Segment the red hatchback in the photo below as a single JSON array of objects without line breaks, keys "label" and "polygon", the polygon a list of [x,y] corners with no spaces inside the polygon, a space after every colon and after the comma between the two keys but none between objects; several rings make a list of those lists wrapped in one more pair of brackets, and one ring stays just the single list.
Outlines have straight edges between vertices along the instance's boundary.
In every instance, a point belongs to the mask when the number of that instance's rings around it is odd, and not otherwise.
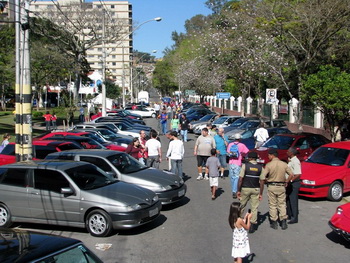
[{"label": "red hatchback", "polygon": [[326,197],[330,200],[334,201],[338,201],[342,199],[343,193],[350,192],[350,171],[349,167],[350,163],[350,141],[342,141],[344,142],[329,143],[317,149],[306,161],[302,163],[302,174],[301,178],[302,182],[299,195],[314,198],[321,198]]},{"label": "red hatchback", "polygon": [[295,147],[298,151],[297,157],[302,161],[306,159],[312,152],[322,145],[331,142],[327,139],[321,135],[309,133],[301,133],[297,134],[278,134],[274,136],[269,139],[260,147],[251,151],[257,152],[261,163],[265,163],[269,162],[268,155],[268,149],[273,148],[277,149],[279,159],[286,161],[288,160],[287,151],[290,147]]},{"label": "red hatchback", "polygon": [[348,241],[350,242],[350,203],[348,203],[338,207],[335,213],[332,217],[329,222],[329,226],[331,227],[333,231],[339,235],[340,235]]}]

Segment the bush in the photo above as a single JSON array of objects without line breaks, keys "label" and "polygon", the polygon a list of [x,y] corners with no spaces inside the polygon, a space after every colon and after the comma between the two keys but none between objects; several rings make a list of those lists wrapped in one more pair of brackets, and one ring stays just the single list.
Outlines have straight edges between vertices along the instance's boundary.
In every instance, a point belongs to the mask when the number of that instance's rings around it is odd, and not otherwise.
[{"label": "bush", "polygon": [[42,119],[43,115],[43,112],[37,111],[33,111],[32,114],[32,118],[35,119]]}]

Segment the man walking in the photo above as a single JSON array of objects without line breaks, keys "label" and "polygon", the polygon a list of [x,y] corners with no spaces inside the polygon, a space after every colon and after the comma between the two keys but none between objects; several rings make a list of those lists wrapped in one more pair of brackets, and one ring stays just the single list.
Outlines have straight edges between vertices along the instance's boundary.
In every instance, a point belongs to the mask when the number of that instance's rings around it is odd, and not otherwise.
[{"label": "man walking", "polygon": [[249,151],[249,150],[244,144],[240,143],[241,135],[237,133],[236,135],[235,133],[235,141],[231,142],[227,147],[227,151],[229,158],[229,175],[231,182],[232,196],[234,199],[237,198],[237,194],[239,177],[240,172],[242,163],[242,157],[244,157]]},{"label": "man walking", "polygon": [[251,222],[251,226],[248,233],[253,233],[256,229],[257,223],[257,219],[259,202],[262,200],[262,196],[264,187],[264,181],[261,176],[263,169],[262,165],[257,163],[256,160],[258,158],[258,154],[255,152],[249,152],[248,157],[249,163],[243,164],[240,173],[237,196],[240,200],[241,206],[241,213],[242,215],[249,200],[252,214]]},{"label": "man walking", "polygon": [[146,152],[147,150],[148,152],[147,166],[157,168],[155,169],[159,169],[159,164],[161,161],[162,155],[161,148],[161,144],[157,139],[157,132],[153,130],[151,132],[151,139],[147,140],[146,145],[145,143],[146,148]]},{"label": "man walking", "polygon": [[259,128],[255,131],[254,136],[256,142],[255,147],[255,148],[259,148],[269,137],[269,135],[267,130],[264,126],[266,125],[262,122],[261,121]]},{"label": "man walking", "polygon": [[288,166],[292,171],[294,175],[291,179],[288,185],[287,190],[287,214],[290,219],[289,224],[293,224],[298,223],[298,194],[301,184],[300,175],[301,177],[301,165],[300,161],[296,156],[298,152],[296,148],[292,147],[288,149],[287,154],[289,158]]},{"label": "man walking", "polygon": [[218,132],[214,137],[215,142],[217,151],[217,156],[220,162],[220,177],[223,178],[224,178],[224,173],[225,169],[227,166],[227,146],[229,141],[227,136],[224,133],[224,129],[219,127]]},{"label": "man walking", "polygon": [[189,127],[189,122],[186,116],[186,114],[181,114],[180,125],[180,131],[182,138],[183,141],[186,142],[187,142],[187,135]]},{"label": "man walking", "polygon": [[171,172],[178,175],[181,178],[183,178],[182,160],[184,155],[184,145],[182,141],[178,139],[178,135],[176,131],[172,131],[170,134],[171,141],[170,141],[168,150],[166,156],[167,158],[171,158]]},{"label": "man walking", "polygon": [[[278,228],[277,220],[279,218],[281,222],[281,227],[283,231],[288,228],[287,224],[286,203],[286,187],[288,183],[294,176],[292,171],[285,162],[279,160],[278,155],[277,149],[271,147],[268,152],[268,157],[270,162],[266,164],[264,171],[262,173],[262,178],[266,181],[268,188],[268,196],[270,220],[270,227],[274,229]],[[289,175],[286,181],[286,173]]]},{"label": "man walking", "polygon": [[[194,155],[197,156],[197,166],[199,177],[198,175],[197,180],[202,180],[203,178],[203,174],[202,167],[205,167],[207,160],[211,155],[211,149],[216,148],[216,146],[214,138],[208,134],[208,130],[207,128],[203,128],[202,130],[202,134],[197,138],[194,149]],[[208,174],[205,174],[204,179],[207,180],[209,179]]]}]

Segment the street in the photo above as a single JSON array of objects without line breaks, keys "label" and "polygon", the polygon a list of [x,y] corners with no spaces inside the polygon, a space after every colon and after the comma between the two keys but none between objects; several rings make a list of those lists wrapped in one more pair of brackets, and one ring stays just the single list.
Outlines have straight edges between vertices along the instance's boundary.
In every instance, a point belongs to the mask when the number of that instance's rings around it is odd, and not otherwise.
[{"label": "street", "polygon": [[[130,262],[136,263],[141,262],[147,263],[160,262],[232,262],[231,254],[232,232],[228,224],[228,218],[229,206],[232,201],[229,178],[222,179],[219,180],[219,195],[216,200],[212,201],[208,180],[197,181],[196,159],[193,155],[195,135],[189,134],[190,141],[185,144],[184,172],[188,177],[187,181],[188,191],[185,198],[177,204],[164,207],[160,215],[154,222],[132,230],[114,231],[110,237],[104,238],[96,238],[89,235],[85,229],[41,225],[21,224],[20,227],[80,239],[105,262],[117,262],[121,263]],[[332,232],[328,225],[328,221],[340,203],[323,200],[300,200],[300,215],[298,224],[290,225],[287,230],[274,230],[269,227],[267,198],[265,190],[263,200],[259,208],[260,213],[258,231],[249,235],[252,255],[243,262],[348,262],[350,244]],[[164,156],[168,143],[166,138],[162,135],[161,139]],[[146,119],[146,124],[157,128],[156,119]],[[160,169],[168,168],[168,163],[163,159]],[[96,246],[103,246],[106,250],[98,250]],[[103,244],[111,244],[109,248]]]}]

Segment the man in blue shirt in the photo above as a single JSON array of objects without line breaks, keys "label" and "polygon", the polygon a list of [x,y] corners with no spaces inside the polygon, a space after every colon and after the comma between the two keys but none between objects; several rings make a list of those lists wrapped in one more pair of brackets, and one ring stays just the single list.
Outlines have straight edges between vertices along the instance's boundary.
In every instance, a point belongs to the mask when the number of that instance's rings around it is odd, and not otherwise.
[{"label": "man in blue shirt", "polygon": [[224,178],[224,171],[227,166],[227,158],[226,160],[227,155],[227,151],[226,151],[228,143],[229,143],[228,137],[225,135],[224,134],[224,130],[223,128],[219,128],[217,133],[214,137],[214,138],[216,145],[217,152],[217,156],[219,160],[221,165],[220,170],[220,177],[223,178]]}]

